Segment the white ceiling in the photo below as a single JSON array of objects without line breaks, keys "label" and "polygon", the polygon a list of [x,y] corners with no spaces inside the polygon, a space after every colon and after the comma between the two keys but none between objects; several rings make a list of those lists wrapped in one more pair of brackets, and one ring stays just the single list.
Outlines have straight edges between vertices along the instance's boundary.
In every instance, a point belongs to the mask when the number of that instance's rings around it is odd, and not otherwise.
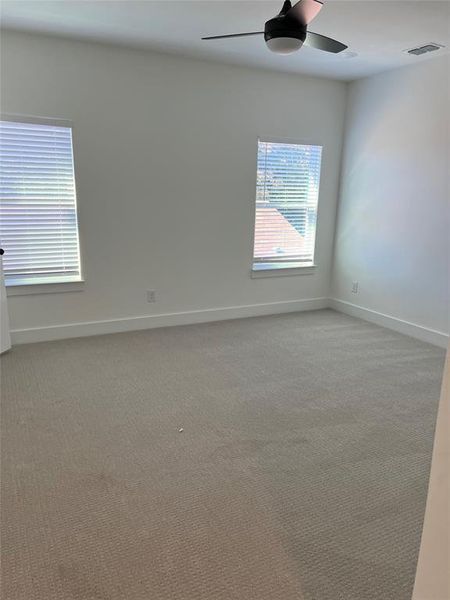
[{"label": "white ceiling", "polygon": [[[337,39],[350,47],[346,53],[335,55],[304,47],[297,53],[287,56],[274,55],[266,47],[262,37],[233,39],[216,41],[200,41],[201,36],[248,31],[263,30],[265,21],[280,11],[282,1],[264,0],[144,0],[140,1],[128,0],[3,0],[0,6],[2,27],[121,44],[225,62],[349,80],[405,65],[416,63],[450,51],[450,0],[328,0],[309,29]],[[420,57],[407,56],[403,51],[430,42],[446,45],[446,49]]]}]

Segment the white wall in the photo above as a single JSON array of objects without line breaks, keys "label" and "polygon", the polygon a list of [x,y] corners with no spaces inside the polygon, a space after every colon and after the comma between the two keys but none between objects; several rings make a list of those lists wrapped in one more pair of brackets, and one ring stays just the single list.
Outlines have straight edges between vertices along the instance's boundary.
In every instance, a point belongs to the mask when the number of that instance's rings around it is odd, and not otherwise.
[{"label": "white wall", "polygon": [[[335,298],[440,332],[448,332],[449,284],[449,106],[449,55],[352,83],[349,90],[341,191],[336,238],[332,293]],[[356,296],[351,291],[352,281],[359,281],[359,292]],[[359,312],[360,316],[371,317],[369,313]]]},{"label": "white wall", "polygon": [[[9,297],[12,329],[26,329],[81,322],[247,305],[294,301],[328,296],[346,93],[345,83],[222,65],[109,46],[10,32],[2,34],[2,112],[71,119],[74,124],[74,145],[82,251],[86,282],[84,292]],[[257,142],[258,135],[279,136],[324,144],[317,241],[317,269],[314,275],[260,279],[250,279]],[[146,289],[156,289],[157,304],[146,303]]]}]

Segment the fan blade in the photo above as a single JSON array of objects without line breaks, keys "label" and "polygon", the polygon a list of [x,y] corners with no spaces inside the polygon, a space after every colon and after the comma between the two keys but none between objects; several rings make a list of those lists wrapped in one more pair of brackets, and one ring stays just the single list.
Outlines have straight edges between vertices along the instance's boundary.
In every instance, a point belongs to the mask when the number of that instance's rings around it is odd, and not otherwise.
[{"label": "fan blade", "polygon": [[295,19],[299,23],[304,26],[308,25],[317,15],[320,11],[323,5],[323,3],[319,0],[299,0],[286,14],[287,17]]},{"label": "fan blade", "polygon": [[246,32],[248,33],[243,33],[224,35],[213,36],[203,37],[200,39],[205,40],[222,39],[229,38],[244,37],[248,36],[261,35],[265,33],[263,32]]},{"label": "fan blade", "polygon": [[338,53],[348,48],[348,46],[331,38],[315,33],[308,31],[304,45],[305,45],[321,50],[333,53]]}]

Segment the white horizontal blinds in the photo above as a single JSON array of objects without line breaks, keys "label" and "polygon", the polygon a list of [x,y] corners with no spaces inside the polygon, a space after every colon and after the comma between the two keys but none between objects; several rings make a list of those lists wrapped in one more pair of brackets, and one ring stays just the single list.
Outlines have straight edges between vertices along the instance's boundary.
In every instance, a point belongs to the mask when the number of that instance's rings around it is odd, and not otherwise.
[{"label": "white horizontal blinds", "polygon": [[72,280],[80,277],[80,263],[71,128],[53,125],[4,121],[0,121],[0,239],[5,252],[3,259],[5,280],[31,283],[46,280]]},{"label": "white horizontal blinds", "polygon": [[322,148],[318,146],[258,141],[256,208],[254,251],[254,263],[285,263],[288,268],[290,263],[312,263],[314,259],[314,250]]}]

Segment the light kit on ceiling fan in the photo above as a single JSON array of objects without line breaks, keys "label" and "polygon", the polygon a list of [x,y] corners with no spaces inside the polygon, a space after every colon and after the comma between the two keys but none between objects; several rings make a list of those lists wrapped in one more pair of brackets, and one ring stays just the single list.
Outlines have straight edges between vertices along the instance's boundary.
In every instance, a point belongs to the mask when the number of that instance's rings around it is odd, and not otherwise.
[{"label": "light kit on ceiling fan", "polygon": [[278,54],[290,54],[300,49],[303,43],[300,39],[293,37],[275,37],[266,40],[266,44],[271,51]]},{"label": "light kit on ceiling fan", "polygon": [[298,50],[304,45],[332,53],[338,53],[346,50],[347,46],[333,39],[307,30],[309,24],[317,15],[324,4],[319,0],[300,0],[293,7],[290,0],[285,1],[279,14],[265,23],[264,31],[203,37],[202,40],[209,40],[263,35],[269,49],[273,52],[280,54],[290,54]]}]

